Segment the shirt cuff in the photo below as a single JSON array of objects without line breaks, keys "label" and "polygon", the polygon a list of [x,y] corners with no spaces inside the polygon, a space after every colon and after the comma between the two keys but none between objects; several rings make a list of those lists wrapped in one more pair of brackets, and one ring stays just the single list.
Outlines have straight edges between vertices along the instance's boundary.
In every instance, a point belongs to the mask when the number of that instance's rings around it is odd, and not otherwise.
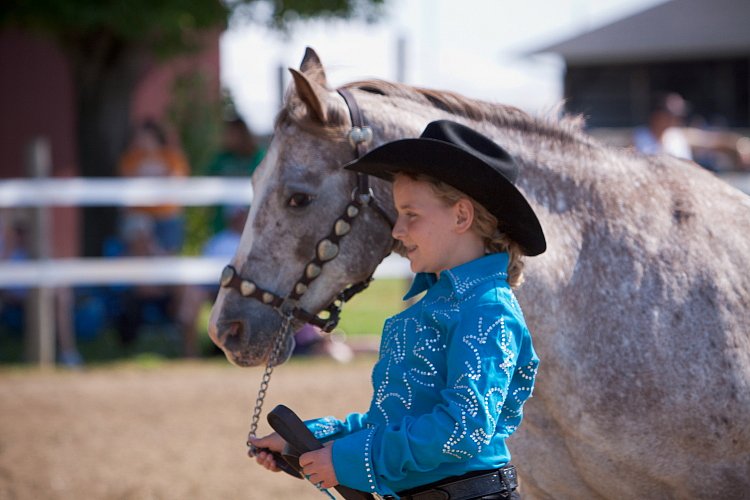
[{"label": "shirt cuff", "polygon": [[324,442],[328,440],[337,433],[343,430],[343,425],[341,421],[333,417],[332,416],[309,420],[304,422],[307,427],[317,439]]},{"label": "shirt cuff", "polygon": [[376,474],[373,466],[372,451],[372,443],[376,428],[369,428],[346,436],[333,442],[332,457],[336,477],[339,483],[357,490],[369,493],[377,493],[383,495],[396,495],[388,488],[378,484]]}]

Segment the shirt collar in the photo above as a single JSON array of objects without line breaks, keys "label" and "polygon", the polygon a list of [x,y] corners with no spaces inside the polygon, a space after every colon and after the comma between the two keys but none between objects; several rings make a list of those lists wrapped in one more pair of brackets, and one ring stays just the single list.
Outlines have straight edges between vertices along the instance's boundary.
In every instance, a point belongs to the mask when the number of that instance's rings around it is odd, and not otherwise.
[{"label": "shirt collar", "polygon": [[409,290],[402,300],[407,300],[430,288],[437,282],[444,282],[453,291],[462,294],[482,281],[499,278],[507,279],[507,269],[509,258],[507,253],[501,252],[486,255],[442,272],[439,277],[433,273],[417,273]]}]

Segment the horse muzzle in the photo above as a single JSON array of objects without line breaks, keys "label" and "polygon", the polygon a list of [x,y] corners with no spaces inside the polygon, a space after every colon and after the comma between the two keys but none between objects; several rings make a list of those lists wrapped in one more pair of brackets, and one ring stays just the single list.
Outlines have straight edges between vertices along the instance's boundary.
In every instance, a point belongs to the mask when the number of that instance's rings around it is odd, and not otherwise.
[{"label": "horse muzzle", "polygon": [[[281,320],[279,316],[274,310],[258,305],[250,305],[233,293],[225,294],[221,293],[212,310],[208,331],[210,339],[220,348],[231,363],[243,367],[249,367],[263,365],[267,363],[273,347],[274,340],[281,326]],[[280,352],[278,359],[275,364],[282,364],[290,357],[294,347],[293,335],[290,335]]]}]

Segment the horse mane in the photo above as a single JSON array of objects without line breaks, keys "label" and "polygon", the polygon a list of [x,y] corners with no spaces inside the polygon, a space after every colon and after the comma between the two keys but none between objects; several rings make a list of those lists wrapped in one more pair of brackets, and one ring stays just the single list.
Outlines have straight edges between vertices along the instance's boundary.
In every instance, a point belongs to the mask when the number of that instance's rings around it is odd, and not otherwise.
[{"label": "horse mane", "polygon": [[[562,103],[549,112],[546,117],[535,117],[513,106],[472,99],[451,91],[429,89],[376,79],[346,83],[343,88],[358,90],[377,95],[420,103],[473,121],[490,123],[499,127],[540,136],[563,142],[573,142],[591,144],[589,137],[582,132],[584,121],[580,115],[564,115],[559,112]],[[341,129],[347,125],[346,111],[332,101],[327,104],[328,119],[324,127],[310,115],[307,108],[296,95],[291,86],[285,98],[285,105],[277,115],[276,126],[288,124],[293,124],[318,136],[340,137]]]}]

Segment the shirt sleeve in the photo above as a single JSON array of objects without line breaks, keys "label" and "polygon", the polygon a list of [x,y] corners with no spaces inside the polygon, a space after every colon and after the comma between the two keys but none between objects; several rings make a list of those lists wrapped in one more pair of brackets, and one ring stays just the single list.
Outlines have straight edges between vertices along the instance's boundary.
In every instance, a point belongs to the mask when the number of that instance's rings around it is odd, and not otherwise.
[{"label": "shirt sleeve", "polygon": [[350,433],[359,431],[365,427],[367,420],[367,413],[350,413],[343,421],[331,416],[305,421],[305,424],[318,440],[322,442],[338,439]]},{"label": "shirt sleeve", "polygon": [[429,471],[446,462],[466,461],[479,454],[490,442],[494,434],[516,364],[524,326],[502,305],[496,303],[474,309],[466,314],[455,324],[447,327],[446,338],[447,371],[445,388],[440,392],[440,401],[430,413],[407,417],[400,421],[351,433],[335,441],[333,447],[333,462],[338,482],[356,489],[383,494],[395,494],[382,483],[402,480],[412,471]]}]

